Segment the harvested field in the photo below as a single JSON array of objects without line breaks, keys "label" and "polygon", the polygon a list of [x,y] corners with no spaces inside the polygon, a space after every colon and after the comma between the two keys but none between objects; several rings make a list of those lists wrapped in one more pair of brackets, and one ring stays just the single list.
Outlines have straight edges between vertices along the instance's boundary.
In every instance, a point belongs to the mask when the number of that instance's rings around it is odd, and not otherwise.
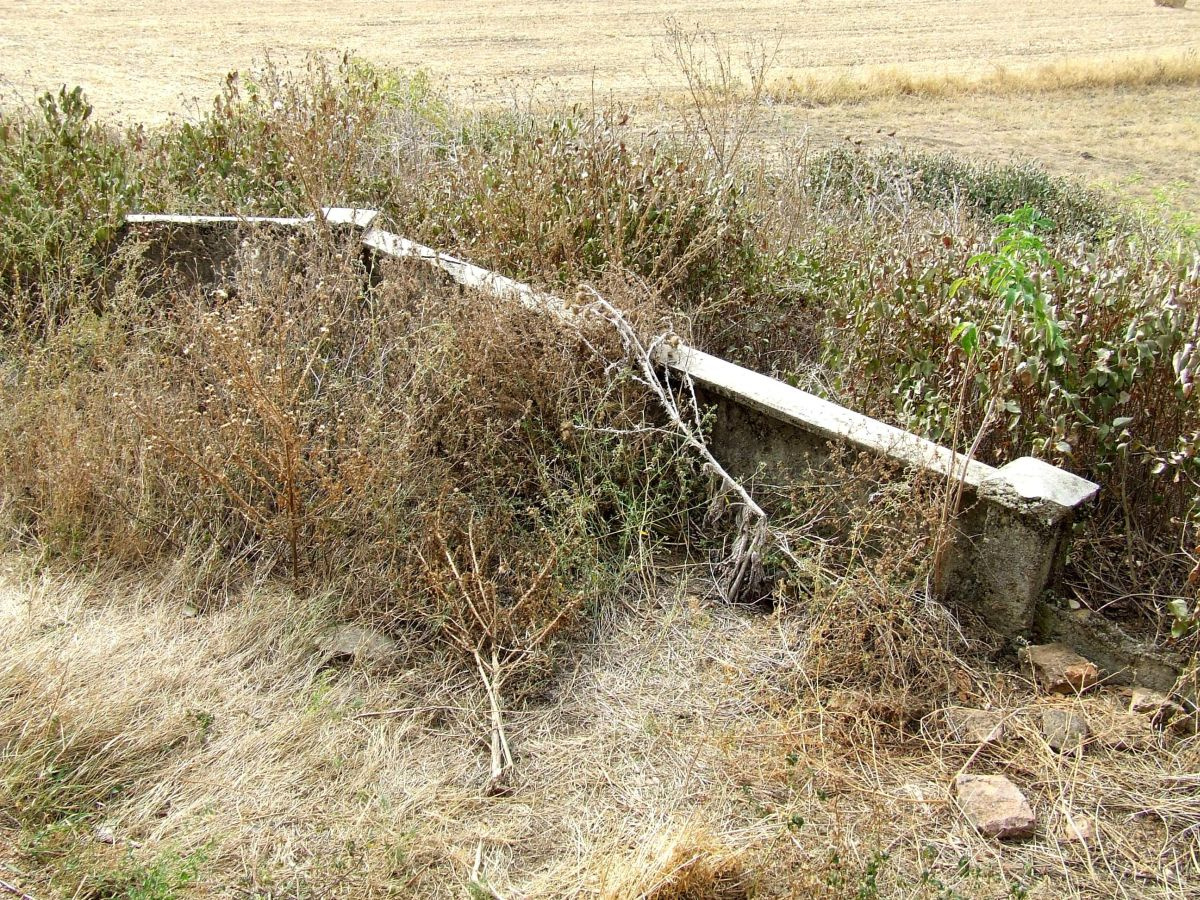
[{"label": "harvested field", "polygon": [[678,85],[677,75],[654,56],[668,16],[735,40],[779,41],[779,74],[842,72],[870,66],[901,66],[921,72],[972,73],[1074,57],[1132,54],[1200,47],[1200,14],[1160,9],[1147,0],[1122,0],[1101,4],[1077,0],[1047,5],[1029,0],[1004,4],[972,4],[943,0],[895,0],[855,5],[838,0],[725,2],[536,2],[463,3],[431,0],[413,3],[296,2],[259,4],[252,9],[229,0],[203,0],[183,5],[158,1],[118,7],[92,0],[36,5],[8,1],[0,3],[2,76],[25,91],[66,82],[83,84],[102,109],[132,119],[156,119],[184,109],[191,98],[206,101],[227,70],[249,68],[266,51],[281,57],[297,57],[311,51],[351,49],[374,62],[409,69],[422,68],[492,99],[549,85],[574,98],[613,91],[626,98],[644,95],[647,79]]},{"label": "harvested field", "polygon": [[[206,107],[226,72],[253,68],[268,53],[278,61],[299,62],[307,52],[352,51],[377,64],[426,70],[477,104],[541,99],[572,102],[610,96],[634,102],[675,92],[683,83],[664,48],[665,18],[675,16],[682,27],[710,30],[735,50],[750,42],[778,48],[771,76],[779,89],[810,78],[820,84],[904,79],[982,78],[1049,65],[1103,69],[1200,49],[1200,13],[1158,7],[1149,1],[971,4],[940,0],[896,0],[859,6],[835,0],[680,3],[592,2],[396,3],[305,2],[259,4],[250,14],[244,4],[207,0],[185,5],[151,2],[114,8],[91,0],[37,6],[6,0],[0,4],[0,78],[10,101],[29,102],[38,90],[81,83],[100,113],[128,122],[157,122]],[[947,100],[887,95],[865,105],[786,106],[770,135],[806,129],[820,146],[845,138],[868,141],[894,130],[904,143],[1004,158],[1016,155],[1044,160],[1054,172],[1073,174],[1146,198],[1165,192],[1177,207],[1196,208],[1197,91],[1193,85],[1174,89],[1142,86],[1070,93],[1067,97],[975,96],[969,91]],[[638,117],[650,127],[663,119],[652,105]]]}]

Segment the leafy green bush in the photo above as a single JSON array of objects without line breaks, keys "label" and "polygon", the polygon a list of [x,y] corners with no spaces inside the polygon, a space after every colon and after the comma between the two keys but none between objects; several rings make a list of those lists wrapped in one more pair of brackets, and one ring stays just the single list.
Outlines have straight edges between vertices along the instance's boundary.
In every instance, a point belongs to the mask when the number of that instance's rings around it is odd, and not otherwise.
[{"label": "leafy green bush", "polygon": [[1199,341],[1200,283],[1195,270],[1158,257],[1132,237],[1098,244],[1083,240],[1054,240],[1050,224],[1027,209],[1001,219],[1001,232],[961,244],[956,236],[930,234],[906,253],[877,253],[857,267],[853,258],[844,261],[825,295],[829,308],[823,351],[837,391],[854,405],[967,451],[978,435],[977,454],[996,465],[1028,453],[1042,457],[1101,482],[1103,490],[1098,528],[1123,535],[1126,563],[1088,587],[1107,593],[1145,593],[1127,574],[1148,575],[1141,564],[1157,558],[1155,591],[1168,598],[1185,589],[1181,558],[1165,559],[1146,545],[1177,545],[1180,525],[1196,502],[1200,471],[1196,458],[1200,413],[1191,397],[1189,354]]},{"label": "leafy green bush", "polygon": [[128,144],[92,118],[93,110],[78,87],[68,91],[65,87],[56,94],[46,92],[39,99],[40,116],[0,116],[0,272],[0,327],[7,331],[23,327],[44,328],[61,319],[76,303],[95,304],[98,296],[97,283],[103,271],[103,256],[139,190],[139,176]]}]

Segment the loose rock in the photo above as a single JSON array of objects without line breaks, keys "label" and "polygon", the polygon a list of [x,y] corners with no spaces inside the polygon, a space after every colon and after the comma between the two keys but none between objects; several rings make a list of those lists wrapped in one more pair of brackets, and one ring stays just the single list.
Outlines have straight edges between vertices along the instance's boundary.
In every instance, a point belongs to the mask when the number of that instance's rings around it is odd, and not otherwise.
[{"label": "loose rock", "polygon": [[981,834],[1001,840],[1023,838],[1032,835],[1036,826],[1036,819],[1028,802],[1019,789],[1006,777],[999,775],[959,775],[955,780],[955,787],[958,803],[967,819]]},{"label": "loose rock", "polygon": [[1022,654],[1033,670],[1038,683],[1045,691],[1069,695],[1085,692],[1099,681],[1100,674],[1097,667],[1065,644],[1055,643],[1043,645],[1035,645],[1025,648]]},{"label": "loose rock", "polygon": [[327,659],[348,661],[356,659],[373,664],[379,664],[389,662],[395,659],[399,651],[399,646],[395,641],[378,631],[361,626],[349,624],[341,624],[332,627],[323,632],[319,640],[319,648]]},{"label": "loose rock", "polygon": [[1054,708],[1047,708],[1042,711],[1042,733],[1048,745],[1053,749],[1060,752],[1080,750],[1090,734],[1090,730],[1087,720],[1083,715],[1066,710]]},{"label": "loose rock", "polygon": [[1096,835],[1096,828],[1092,819],[1081,816],[1073,816],[1067,813],[1060,835],[1060,840],[1064,842],[1090,844],[1094,843]]},{"label": "loose rock", "polygon": [[992,744],[1003,740],[1005,732],[1003,716],[1000,712],[961,707],[949,707],[944,712],[944,718],[947,729],[956,741],[979,744]]},{"label": "loose rock", "polygon": [[1155,726],[1164,726],[1170,723],[1173,718],[1185,715],[1184,708],[1164,694],[1147,688],[1139,687],[1132,689],[1129,710],[1133,713],[1149,717]]}]

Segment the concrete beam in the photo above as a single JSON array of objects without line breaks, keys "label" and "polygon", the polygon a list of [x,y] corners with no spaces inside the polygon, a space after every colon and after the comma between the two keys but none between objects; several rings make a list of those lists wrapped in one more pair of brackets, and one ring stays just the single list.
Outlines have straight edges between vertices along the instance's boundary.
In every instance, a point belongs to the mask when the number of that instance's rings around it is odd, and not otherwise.
[{"label": "concrete beam", "polygon": [[446,273],[457,283],[468,288],[483,291],[497,297],[513,299],[531,308],[555,312],[561,315],[566,313],[566,305],[559,297],[536,290],[530,286],[495,272],[388,232],[372,228],[363,237],[364,245],[379,253],[396,258],[418,259]]},{"label": "concrete beam", "polygon": [[[316,216],[291,217],[216,215],[159,214],[136,213],[125,216],[126,225],[162,225],[195,226],[203,225],[226,226],[257,225],[296,226],[314,223]],[[339,207],[326,207],[321,209],[324,221],[331,225],[348,225],[362,230],[369,227],[379,213],[373,210]]]},{"label": "concrete beam", "polygon": [[969,487],[976,488],[997,476],[998,470],[916,435],[874,419],[766,376],[685,345],[664,349],[662,361],[679,374],[690,377],[718,394],[754,409],[774,419],[794,425],[820,438],[847,443],[857,448],[945,477],[964,480]]}]

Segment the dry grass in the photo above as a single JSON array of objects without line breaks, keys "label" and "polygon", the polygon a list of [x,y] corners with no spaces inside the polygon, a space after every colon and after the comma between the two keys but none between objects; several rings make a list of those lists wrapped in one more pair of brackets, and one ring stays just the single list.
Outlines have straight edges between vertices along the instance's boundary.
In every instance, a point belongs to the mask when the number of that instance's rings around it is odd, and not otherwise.
[{"label": "dry grass", "polygon": [[973,95],[1000,96],[1040,94],[1068,91],[1133,90],[1157,87],[1191,87],[1200,84],[1200,58],[1194,50],[1162,54],[1152,54],[1096,59],[1064,59],[1031,67],[1011,68],[1001,66],[983,74],[926,74],[894,67],[873,70],[863,73],[844,72],[833,76],[814,74],[785,77],[771,83],[766,95],[779,102],[813,105],[854,104],[872,100],[906,98],[939,99]]},{"label": "dry grass", "polygon": [[[403,648],[394,665],[327,666],[315,646],[332,609],[329,600],[262,583],[203,615],[189,618],[177,601],[192,590],[182,570],[138,583],[38,576],[10,556],[0,628],[4,818],[6,877],[38,896],[90,896],[132,867],[186,859],[197,868],[196,882],[167,895],[392,896],[606,897],[891,896],[1105,895],[1184,896],[1196,887],[1200,808],[1195,801],[1196,739],[1177,740],[1142,725],[1136,752],[1106,739],[1123,720],[1117,693],[1059,702],[1089,716],[1098,735],[1082,757],[1060,756],[1046,746],[1033,721],[1043,704],[1020,676],[988,669],[936,703],[992,705],[1005,711],[1011,736],[996,749],[957,744],[939,727],[936,709],[897,705],[820,675],[825,648],[809,641],[804,620],[709,606],[705,582],[673,574],[652,601],[606,615],[567,671],[544,695],[514,712],[510,728],[522,775],[511,797],[487,797],[488,753],[477,726],[488,705],[483,691],[414,645]],[[952,805],[946,789],[959,771],[1005,772],[1026,790],[1042,822],[1038,835],[1027,844],[1003,847],[975,836]],[[1093,820],[1100,836],[1090,847],[1070,843],[1059,834],[1068,814]],[[96,843],[93,828],[111,827],[115,844]],[[48,796],[76,815],[55,818]]]},{"label": "dry grass", "polygon": [[[26,92],[65,82],[83,84],[105,112],[158,121],[196,97],[206,103],[213,87],[230,69],[248,70],[268,47],[281,58],[298,59],[308,52],[348,48],[379,64],[426,70],[477,96],[495,101],[539,87],[560,91],[571,101],[612,92],[627,99],[645,94],[647,75],[668,89],[679,85],[678,73],[655,57],[667,16],[734,42],[749,39],[780,47],[778,65],[783,71],[833,75],[860,67],[897,66],[916,73],[977,75],[998,66],[1014,68],[1062,59],[1065,47],[1075,57],[1153,53],[1198,46],[1200,18],[1157,8],[1148,0],[1116,0],[1100,5],[1084,0],[1048,4],[1025,0],[1004,4],[965,4],[947,0],[892,0],[849,7],[841,0],[809,0],[800,6],[786,0],[707,0],[703,5],[672,0],[651,5],[633,0],[605,3],[498,0],[485,6],[424,2],[365,7],[347,0],[294,2],[285,9],[266,6],[251,16],[231,0],[198,0],[184,8],[160,0],[118,10],[94,0],[74,0],[34,11],[23,4],[2,3],[7,41],[0,75]],[[147,54],[154,55],[153,78],[147,78]]]}]

